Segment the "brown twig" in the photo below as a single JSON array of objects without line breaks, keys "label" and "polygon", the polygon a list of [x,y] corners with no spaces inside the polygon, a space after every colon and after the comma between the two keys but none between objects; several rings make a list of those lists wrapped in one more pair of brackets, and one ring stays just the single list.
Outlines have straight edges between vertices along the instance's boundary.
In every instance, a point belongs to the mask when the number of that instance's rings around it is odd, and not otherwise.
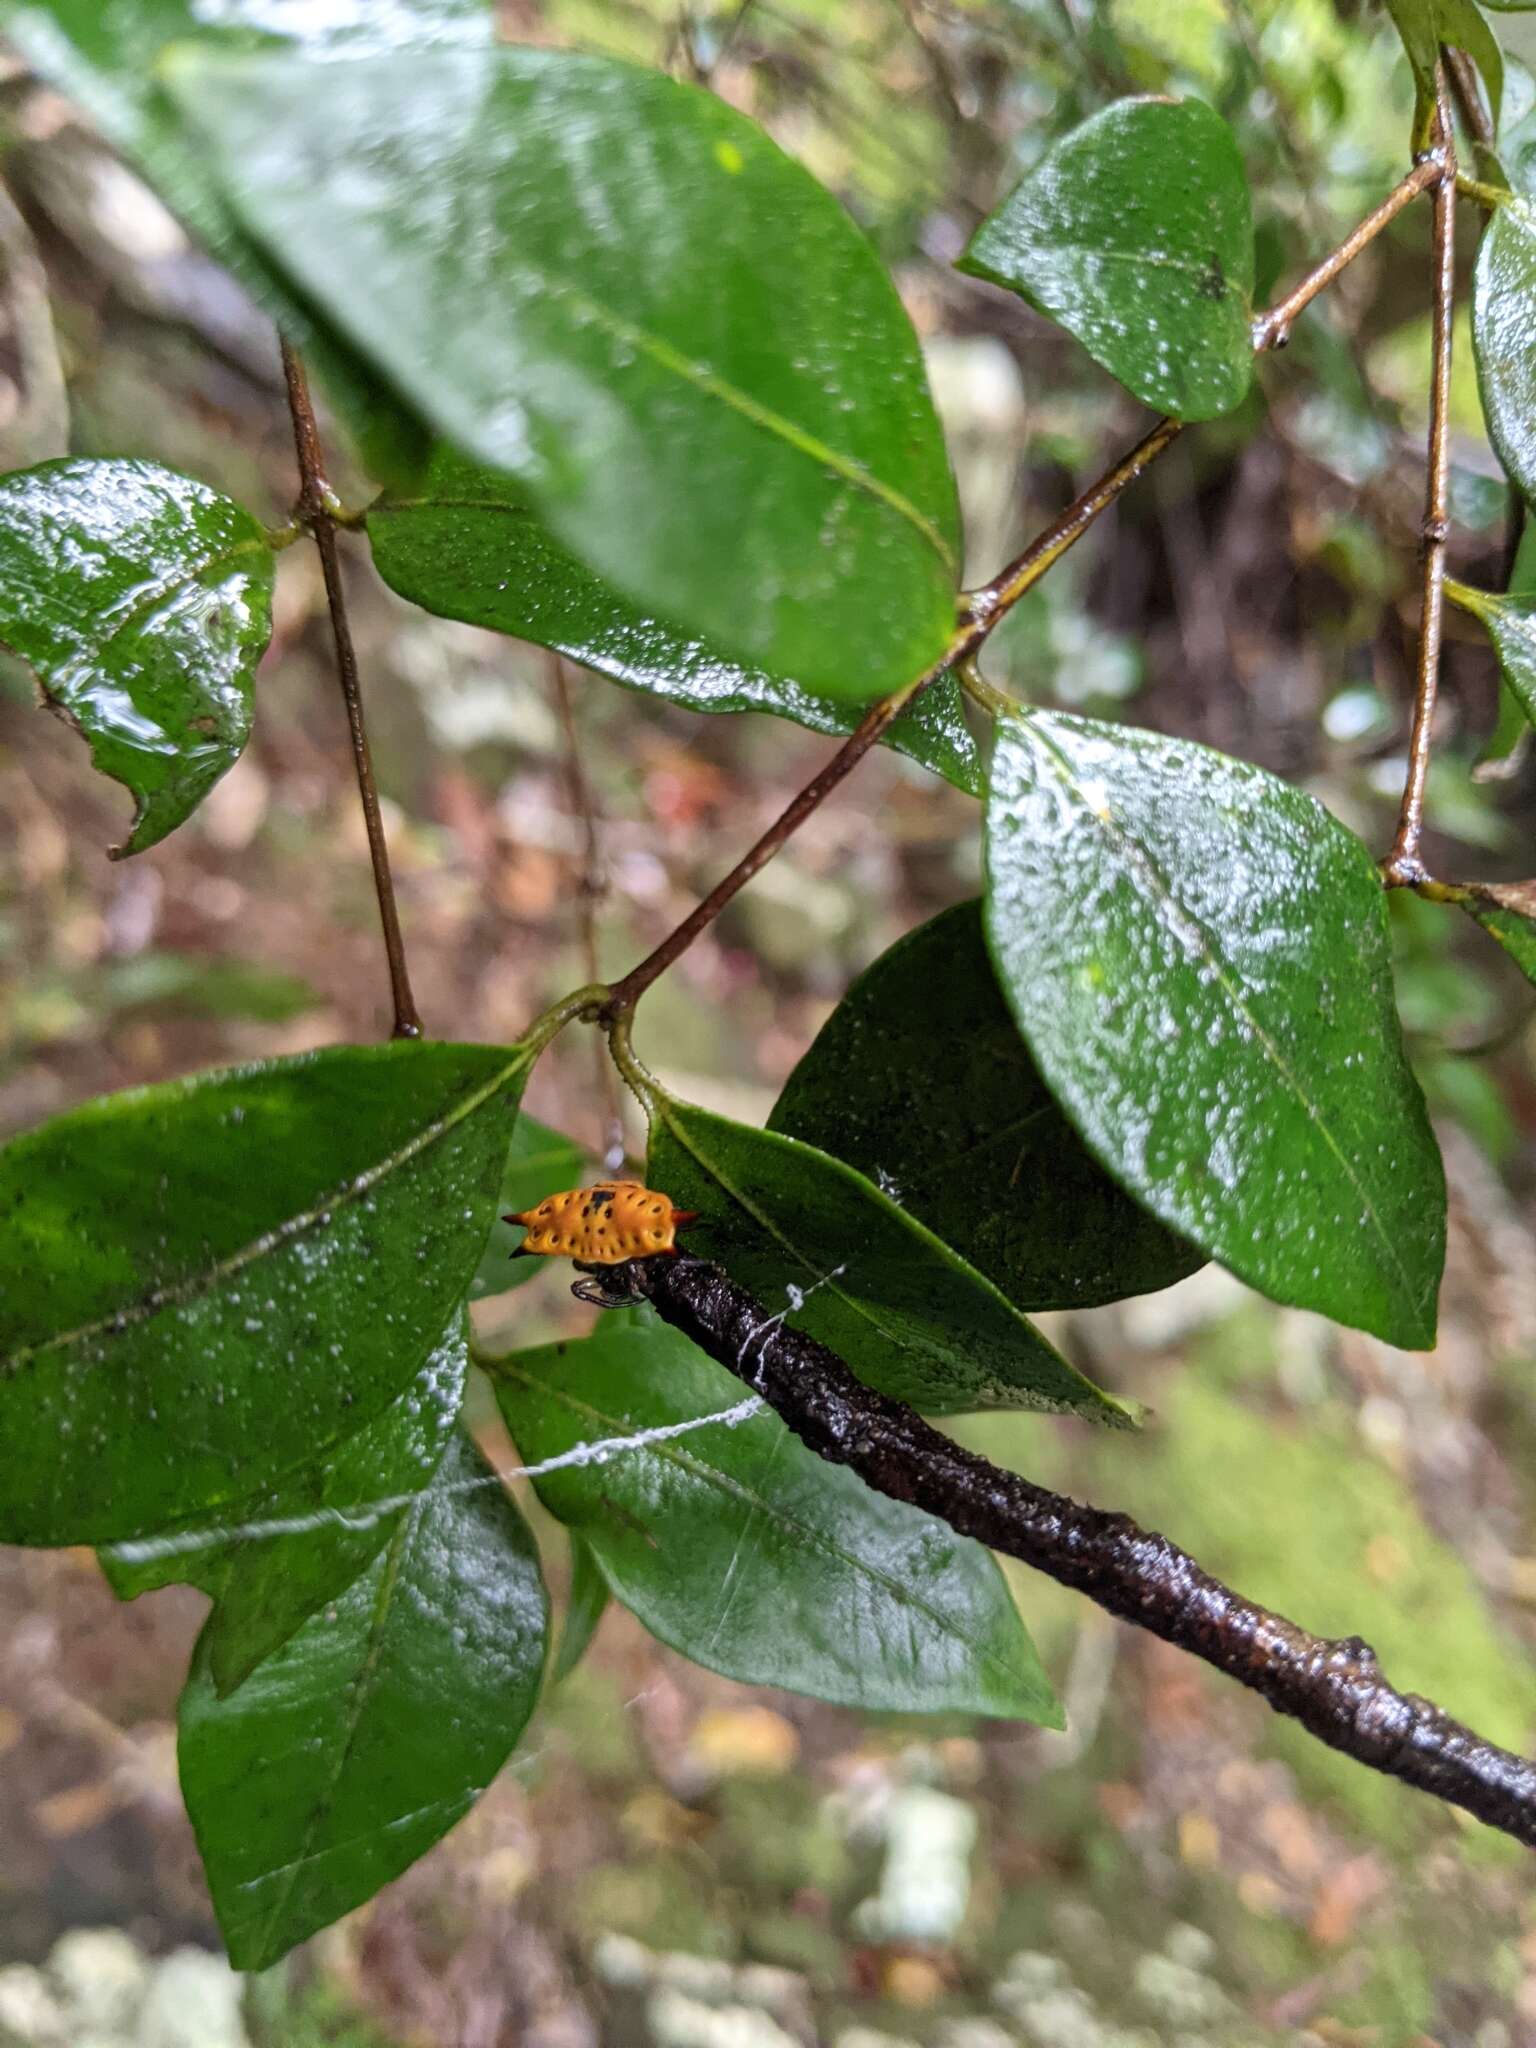
[{"label": "brown twig", "polygon": [[1443,182],[1443,160],[1437,150],[1420,159],[1376,209],[1362,220],[1352,233],[1282,299],[1255,319],[1252,332],[1254,348],[1261,351],[1285,346],[1295,319],[1419,194]]},{"label": "brown twig", "polygon": [[367,734],[356,657],[347,613],[336,539],[333,496],[326,482],[318,426],[302,361],[287,339],[282,340],[282,359],[301,486],[297,514],[312,535],[319,555],[333,633],[337,674],[346,710],[388,966],[393,1006],[393,1037],[418,1038],[423,1030],[411,988]]},{"label": "brown twig", "polygon": [[1493,121],[1483,102],[1476,64],[1464,50],[1447,47],[1443,55],[1448,82],[1468,132],[1478,150],[1492,149],[1496,139]]},{"label": "brown twig", "polygon": [[[664,940],[614,987],[600,1014],[607,1024],[630,1009],[659,976],[677,960],[887,732],[901,712],[942,675],[972,663],[992,631],[1029,590],[1180,434],[1183,422],[1162,417],[1136,446],[1059,515],[1000,573],[963,600],[956,629],[943,653],[922,675],[872,706],[833,758],[796,796],[735,866]],[[1432,155],[1418,162],[1386,199],[1275,307],[1254,321],[1253,346],[1258,353],[1285,345],[1293,321],[1417,195],[1442,180],[1443,161]]]},{"label": "brown twig", "polygon": [[1388,886],[1406,886],[1427,878],[1420,854],[1426,788],[1439,679],[1443,625],[1445,565],[1449,532],[1449,465],[1455,262],[1456,160],[1451,117],[1442,82],[1440,89],[1435,146],[1430,156],[1439,169],[1434,189],[1432,351],[1425,518],[1423,525],[1422,607],[1409,761],[1394,843],[1381,866]]},{"label": "brown twig", "polygon": [[[558,653],[550,653],[548,666],[562,732],[565,776],[569,806],[582,828],[582,858],[577,887],[580,937],[586,979],[589,984],[599,983],[598,913],[606,888],[596,804],[583,762],[566,664]],[[597,1082],[597,1100],[602,1106],[601,1160],[606,1170],[615,1171],[624,1163],[624,1134],[617,1075],[600,1038],[593,1043]]]},{"label": "brown twig", "polygon": [[922,1509],[989,1547],[1023,1561],[1117,1616],[1196,1656],[1255,1692],[1328,1745],[1360,1762],[1457,1806],[1525,1844],[1536,1848],[1536,1765],[1487,1742],[1427,1700],[1392,1687],[1369,1646],[1358,1638],[1322,1639],[1223,1585],[1169,1540],[1120,1515],[1091,1508],[1037,1486],[952,1442],[908,1407],[864,1385],[832,1351],[776,1318],[712,1264],[685,1256],[635,1261],[626,1269],[660,1314],[771,1405],[799,1439],[822,1458],[849,1467],[876,1491]]}]

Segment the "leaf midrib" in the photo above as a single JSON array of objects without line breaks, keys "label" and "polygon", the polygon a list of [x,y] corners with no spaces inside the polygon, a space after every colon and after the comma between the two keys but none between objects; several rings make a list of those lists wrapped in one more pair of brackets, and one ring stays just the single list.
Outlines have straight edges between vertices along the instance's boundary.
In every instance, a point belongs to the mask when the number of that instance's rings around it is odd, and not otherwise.
[{"label": "leaf midrib", "polygon": [[[938,1351],[885,1328],[872,1307],[840,1285],[837,1273],[822,1273],[805,1252],[785,1235],[772,1218],[758,1210],[717,1164],[708,1159],[682,1131],[669,1112],[670,1104],[661,1110],[669,1130],[700,1167],[751,1220],[814,1278],[818,1288],[829,1292],[862,1319],[881,1340],[900,1353],[946,1366],[949,1361]],[[1032,1397],[1046,1408],[1051,1405],[1048,1398],[1030,1389],[1009,1387],[1005,1391]],[[989,1375],[990,1386],[997,1390],[1001,1383]],[[980,1396],[982,1388],[973,1389]]]},{"label": "leaf midrib", "polygon": [[289,1217],[200,1272],[81,1326],[16,1350],[0,1360],[0,1383],[12,1378],[48,1352],[72,1346],[104,1334],[114,1335],[148,1321],[166,1307],[180,1307],[211,1292],[218,1284],[264,1256],[299,1240],[309,1231],[354,1205],[388,1176],[410,1162],[500,1093],[528,1062],[526,1052],[521,1054],[461,1099],[450,1112],[425,1127],[395,1151],[297,1215]]},{"label": "leaf midrib", "polygon": [[[1081,1414],[1123,1423],[1128,1411],[1063,1360],[994,1282],[972,1265],[920,1220],[867,1184],[869,1193],[860,1192],[861,1200],[887,1204],[901,1224],[931,1256],[936,1255],[954,1278],[974,1287],[1022,1328],[1018,1346],[1024,1356],[1044,1357],[1082,1385],[1077,1399],[1054,1396],[1037,1387],[1023,1386],[988,1372],[984,1386],[972,1390],[978,1398],[1004,1396],[1008,1408],[1023,1406],[1045,1412]],[[675,1106],[671,1097],[659,1094],[656,1104],[670,1132],[701,1168],[744,1213],[817,1280],[817,1284],[859,1315],[882,1340],[907,1356],[949,1367],[947,1355],[934,1347],[887,1331],[870,1306],[841,1286],[837,1273],[821,1273],[811,1259],[741,1192],[686,1136],[671,1113]],[[768,1131],[759,1134],[771,1142],[802,1144],[790,1134]],[[827,1154],[823,1156],[852,1178],[864,1178]],[[957,1383],[950,1391],[964,1391]]]},{"label": "leaf midrib", "polygon": [[[288,1914],[302,1868],[314,1858],[313,1840],[331,1812],[368,1707],[405,1558],[417,1531],[429,1493],[425,1491],[401,1520],[387,1547],[363,1657],[350,1682],[342,1740],[334,1748],[334,1762],[320,1793],[313,1802],[303,1831],[299,1853],[281,1868],[284,1877],[266,1917],[262,1950],[264,1955]],[[370,1839],[379,1831],[376,1827],[361,1839]]]},{"label": "leaf midrib", "polygon": [[194,567],[184,567],[157,583],[137,588],[125,610],[113,620],[109,631],[99,639],[93,640],[85,653],[69,657],[54,676],[57,689],[74,693],[81,671],[104,663],[116,639],[136,625],[141,625],[152,611],[180,592],[197,586],[203,578],[249,552],[272,552],[261,536],[248,536],[211,555]]},{"label": "leaf midrib", "polygon": [[[1212,262],[1202,263],[1197,259],[1149,250],[1120,249],[1063,237],[1050,240],[1037,239],[1028,246],[1042,253],[1071,255],[1130,266],[1183,271],[1198,279],[1209,279],[1212,274]],[[1205,298],[1205,304],[1213,308],[1235,298],[1244,310],[1250,306],[1250,294],[1220,266],[1219,254],[1212,258],[1220,272],[1222,289],[1220,297]]]},{"label": "leaf midrib", "polygon": [[[898,1605],[906,1605],[928,1618],[934,1627],[985,1660],[1015,1687],[1020,1677],[992,1649],[963,1633],[941,1609],[935,1608],[912,1592],[910,1586],[850,1551],[744,1483],[671,1443],[652,1443],[632,1456],[655,1456],[675,1464],[753,1512],[758,1513],[853,1572],[884,1588]],[[634,1417],[612,1416],[504,1359],[497,1362],[497,1371],[517,1378],[526,1386],[561,1403],[582,1420],[609,1435],[637,1429]],[[585,1532],[587,1541],[599,1549],[599,1540]],[[946,1526],[927,1516],[936,1528]],[[971,1539],[954,1538],[960,1546]],[[787,1434],[789,1427],[776,1417]]]},{"label": "leaf midrib", "polygon": [[1072,763],[1055,741],[1027,714],[1019,722],[1029,728],[1057,766],[1058,773],[1085,816],[1092,818],[1109,842],[1148,883],[1153,901],[1175,909],[1199,937],[1204,955],[1236,1015],[1248,1026],[1275,1070],[1320,1133],[1359,1198],[1403,1290],[1405,1299],[1419,1309],[1419,1294],[1367,1187],[1270,1033],[1243,998],[1240,985],[1215,936],[1176,893],[1149,850],[1091,802],[1076,777]]}]

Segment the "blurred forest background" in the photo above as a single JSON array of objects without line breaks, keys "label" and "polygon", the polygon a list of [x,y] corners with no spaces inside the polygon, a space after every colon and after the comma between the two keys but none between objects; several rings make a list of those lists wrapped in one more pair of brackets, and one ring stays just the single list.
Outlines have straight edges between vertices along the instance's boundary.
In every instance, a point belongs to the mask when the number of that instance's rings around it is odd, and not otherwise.
[{"label": "blurred forest background", "polygon": [[[1155,2048],[1163,2042],[1536,2045],[1536,1884],[1522,1851],[1323,1749],[1231,1685],[1018,1569],[1010,1578],[1071,1716],[1070,1732],[876,1720],[719,1681],[663,1651],[617,1610],[474,1816],[400,1882],[236,2003],[217,1946],[174,1776],[174,1700],[204,1602],[180,1589],[117,1607],[87,1553],[0,1553],[0,2043],[475,2048]],[[1536,1737],[1536,1036],[1531,989],[1472,924],[1400,893],[1392,898],[1404,1022],[1447,1152],[1453,1232],[1438,1352],[1418,1357],[1261,1302],[1212,1268],[1162,1296],[1054,1321],[1057,1340],[1156,1412],[1141,1439],[1036,1418],[988,1417],[958,1426],[993,1457],[1166,1529],[1214,1570],[1318,1630],[1365,1634],[1393,1673],[1507,1744]],[[1011,299],[951,271],[970,228],[1055,138],[1107,101],[1140,90],[1203,95],[1235,125],[1258,201],[1262,296],[1329,248],[1405,169],[1412,89],[1380,8],[1298,0],[504,0],[507,36],[604,48],[702,80],[756,117],[839,194],[891,262],[925,342],[966,505],[972,579],[983,577],[1142,430],[1134,407],[1074,344]],[[1303,322],[1239,414],[1193,432],[1014,616],[987,653],[996,680],[1028,697],[1196,737],[1300,781],[1381,848],[1401,781],[1411,674],[1427,361],[1427,208],[1411,209]],[[0,1134],[103,1090],[385,1030],[388,995],[316,564],[300,546],[285,554],[251,750],[181,832],[131,864],[107,863],[128,809],[15,663],[0,670]],[[394,600],[349,541],[349,584],[415,982],[434,1035],[507,1040],[548,1001],[584,979],[581,903],[592,880],[602,969],[621,971],[733,860],[831,744],[772,719],[696,717]],[[0,452],[8,469],[63,452],[142,455],[186,469],[282,523],[295,489],[274,335],[65,102],[0,62]],[[849,979],[904,930],[977,887],[976,821],[967,798],[883,752],[809,826],[641,1007],[639,1049],[682,1093],[757,1120]],[[1431,800],[1437,873],[1501,880],[1532,874],[1536,779],[1478,631],[1455,614]],[[1463,320],[1456,373],[1453,574],[1498,589],[1509,571],[1509,506],[1484,434]],[[529,1109],[596,1148],[606,1116],[586,1035],[571,1032],[538,1070]],[[553,1271],[482,1312],[529,1343],[588,1321]],[[1530,72],[1511,62],[1507,118],[1536,127]],[[1497,16],[1507,50],[1536,60],[1536,17]],[[338,448],[334,480],[353,503],[370,488]],[[599,819],[591,863],[576,784]]]}]

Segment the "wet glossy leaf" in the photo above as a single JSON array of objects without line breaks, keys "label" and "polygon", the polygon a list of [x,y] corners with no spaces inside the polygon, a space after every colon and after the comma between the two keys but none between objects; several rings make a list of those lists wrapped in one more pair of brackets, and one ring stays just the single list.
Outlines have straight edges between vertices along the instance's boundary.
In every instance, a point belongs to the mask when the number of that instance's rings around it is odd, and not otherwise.
[{"label": "wet glossy leaf", "polygon": [[274,557],[261,525],[234,503],[196,481],[147,462],[62,460],[0,477],[0,637],[33,665],[47,698],[89,742],[95,767],[133,792],[137,814],[121,854],[142,852],[180,825],[242,752],[252,726],[254,670],[269,640]]},{"label": "wet glossy leaf", "polygon": [[1529,881],[1504,884],[1450,885],[1443,893],[1455,902],[1501,945],[1527,979],[1536,984],[1536,882]]},{"label": "wet glossy leaf", "polygon": [[491,0],[258,0],[103,0],[0,0],[0,28],[37,71],[86,109],[96,126],[148,180],[170,208],[299,346],[379,476],[414,476],[425,457],[428,437],[380,379],[270,264],[234,217],[161,82],[159,60],[172,43],[228,50],[295,49],[316,57],[362,54],[446,40],[458,46],[490,39],[495,29]]},{"label": "wet glossy leaf", "polygon": [[856,982],[791,1076],[770,1118],[769,1128],[807,1142],[857,1168],[1024,1309],[1074,1308],[1159,1289],[1195,1270],[1205,1258],[1134,1202],[1097,1162],[1049,1092],[1004,1002],[983,936],[980,904],[959,905],[900,941]]},{"label": "wet glossy leaf", "polygon": [[[1503,80],[1503,58],[1497,41],[1474,0],[1384,0],[1396,25],[1420,91],[1426,102],[1434,99],[1439,47],[1443,42],[1466,51],[1475,61],[1487,84],[1495,125],[1499,119]],[[1488,4],[1497,6],[1500,0],[1488,0]]]},{"label": "wet glossy leaf", "polygon": [[581,1145],[522,1113],[512,1131],[491,1231],[470,1286],[471,1301],[508,1291],[536,1277],[543,1267],[538,1259],[513,1259],[513,1252],[524,1236],[521,1227],[504,1223],[504,1214],[529,1208],[551,1193],[585,1184],[589,1159]]},{"label": "wet glossy leaf", "polygon": [[1241,157],[1227,123],[1202,102],[1146,98],[1112,104],[1064,138],[974,235],[959,268],[1016,292],[1069,330],[1108,371],[1148,405],[1185,419],[1204,419],[1234,408],[1248,391],[1253,364],[1251,329],[1255,255],[1252,209]]},{"label": "wet glossy leaf", "polygon": [[1489,593],[1448,578],[1445,593],[1456,605],[1478,618],[1488,632],[1498,658],[1502,678],[1510,693],[1516,698],[1529,721],[1536,725],[1536,592],[1526,593],[1514,588],[1506,594]]},{"label": "wet glossy leaf", "polygon": [[[379,573],[403,596],[431,611],[552,647],[626,686],[702,712],[769,711],[825,734],[846,735],[857,725],[860,709],[843,698],[816,694],[792,680],[735,662],[716,645],[653,619],[578,563],[548,532],[514,479],[439,450],[420,491],[384,499],[369,512],[368,531]],[[963,718],[958,685],[947,677],[934,685],[893,726],[888,743],[973,795],[982,793],[979,752]]]},{"label": "wet glossy leaf", "polygon": [[530,1055],[525,1049],[407,1042],[324,1051],[102,1098],[57,1118],[0,1149],[0,1541],[39,1544],[103,1543],[145,1534],[265,1487],[372,1420],[408,1385],[465,1294],[489,1228],[512,1119]]},{"label": "wet glossy leaf", "polygon": [[[771,1410],[733,1427],[710,1428],[535,1480],[542,1504],[590,1545],[612,1591],[658,1638],[694,1661],[746,1683],[778,1686],[868,1710],[974,1713],[1062,1725],[1054,1697],[992,1555],[917,1509],[888,1500],[803,1447]],[[514,1354],[494,1367],[499,1404],[524,1460],[537,1463],[580,1445],[726,1410],[743,1400],[743,1387],[686,1339],[647,1313],[611,1315],[584,1341]]]},{"label": "wet glossy leaf", "polygon": [[1490,438],[1507,474],[1528,498],[1536,495],[1536,202],[1517,193],[1495,208],[1480,245],[1473,277],[1472,335],[1480,389]]},{"label": "wet glossy leaf", "polygon": [[453,1439],[432,1484],[400,1521],[379,1557],[325,1613],[314,1616],[230,1696],[220,1700],[211,1677],[207,1632],[200,1642],[180,1708],[179,1757],[182,1787],[230,1959],[242,1971],[267,1968],[298,1942],[372,1896],[450,1830],[492,1780],[522,1733],[536,1702],[545,1656],[547,1606],[535,1545],[524,1521],[469,1441]]},{"label": "wet glossy leaf", "polygon": [[1093,1150],[1153,1211],[1259,1290],[1413,1348],[1432,1344],[1445,1232],[1444,1176],[1420,1091],[1404,1059],[1392,991],[1383,891],[1367,850],[1311,798],[1258,769],[1196,746],[1072,716],[1032,713],[999,723],[988,818],[988,934],[1005,993],[1042,1072]]},{"label": "wet glossy leaf", "polygon": [[845,1164],[795,1139],[733,1122],[655,1090],[646,1103],[651,1118],[647,1182],[699,1217],[685,1228],[687,1250],[717,1263],[768,1308],[827,1343],[866,1382],[929,1413],[1035,1407],[1069,1410],[1096,1421],[1125,1424],[1133,1414],[1076,1372],[991,1283],[871,1182]]},{"label": "wet glossy leaf", "polygon": [[716,640],[737,658],[851,703],[872,699],[929,666],[953,632],[958,530],[953,487],[914,332],[874,251],[833,199],[753,124],[707,92],[606,58],[506,47],[492,54],[443,51],[315,66],[280,57],[178,59],[171,81],[242,219],[286,272],[452,444],[518,476],[559,541],[647,610]]},{"label": "wet glossy leaf", "polygon": [[552,1683],[562,1681],[578,1665],[588,1650],[610,1600],[607,1582],[593,1549],[582,1537],[573,1534],[570,1539],[572,1566],[565,1618],[551,1675]]},{"label": "wet glossy leaf", "polygon": [[215,1519],[201,1518],[139,1544],[105,1548],[100,1559],[113,1589],[124,1599],[173,1583],[197,1585],[217,1602],[204,1633],[203,1651],[215,1688],[223,1697],[361,1574],[389,1541],[408,1505],[388,1505],[423,1489],[439,1464],[461,1406],[468,1362],[467,1326],[458,1314],[407,1390],[367,1427],[269,1490],[229,1504]]}]

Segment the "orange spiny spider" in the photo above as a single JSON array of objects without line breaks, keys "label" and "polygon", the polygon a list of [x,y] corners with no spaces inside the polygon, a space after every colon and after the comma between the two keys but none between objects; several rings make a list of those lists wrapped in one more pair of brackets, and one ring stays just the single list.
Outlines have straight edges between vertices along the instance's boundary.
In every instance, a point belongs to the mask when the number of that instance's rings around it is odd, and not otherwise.
[{"label": "orange spiny spider", "polygon": [[634,1181],[601,1181],[586,1188],[552,1194],[527,1211],[510,1214],[504,1220],[525,1226],[528,1236],[513,1255],[567,1256],[585,1265],[619,1264],[633,1258],[677,1253],[676,1228],[693,1220],[696,1213],[677,1210],[669,1198]]}]

